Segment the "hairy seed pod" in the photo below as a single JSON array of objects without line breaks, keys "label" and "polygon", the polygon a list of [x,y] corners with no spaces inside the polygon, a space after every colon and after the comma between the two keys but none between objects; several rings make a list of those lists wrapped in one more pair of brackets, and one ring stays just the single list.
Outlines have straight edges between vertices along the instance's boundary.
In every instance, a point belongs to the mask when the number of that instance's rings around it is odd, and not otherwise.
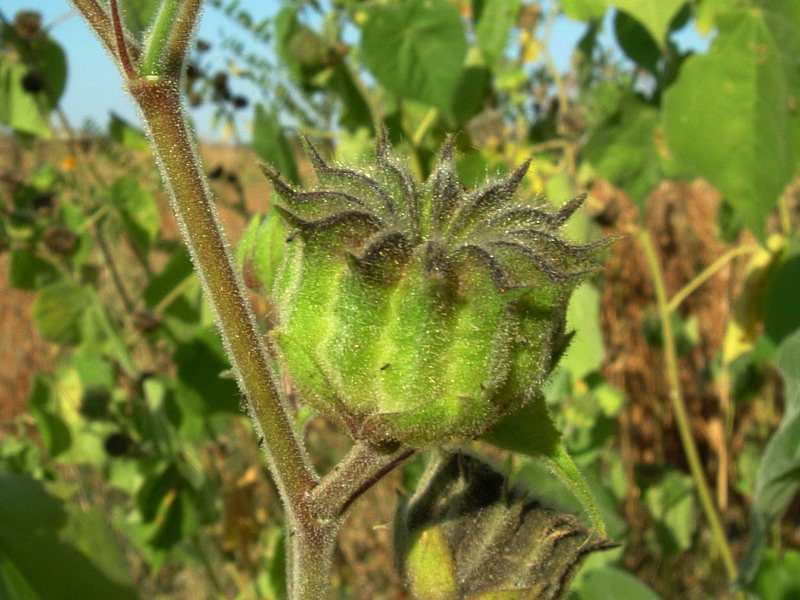
[{"label": "hairy seed pod", "polygon": [[614,544],[585,529],[574,516],[546,508],[519,487],[510,487],[506,478],[487,464],[467,454],[458,453],[439,456],[429,467],[415,493],[399,508],[394,529],[395,556],[398,568],[409,589],[418,600],[562,600],[573,577],[589,553],[612,548]]},{"label": "hairy seed pod", "polygon": [[379,445],[397,443],[418,447],[479,436],[503,416],[533,400],[567,341],[564,329],[566,307],[573,288],[596,269],[592,257],[605,243],[581,246],[564,242],[559,230],[583,199],[574,199],[555,212],[539,201],[526,201],[516,196],[529,162],[506,177],[467,192],[457,178],[453,139],[447,142],[429,179],[420,185],[389,149],[385,131],[379,132],[374,164],[362,172],[328,164],[310,143],[306,147],[319,182],[308,192],[291,186],[270,165],[262,168],[275,189],[273,205],[291,231],[284,239],[282,263],[274,276],[258,276],[269,287],[277,316],[277,327],[270,333],[280,361],[299,393],[309,404],[344,427],[354,437]]}]

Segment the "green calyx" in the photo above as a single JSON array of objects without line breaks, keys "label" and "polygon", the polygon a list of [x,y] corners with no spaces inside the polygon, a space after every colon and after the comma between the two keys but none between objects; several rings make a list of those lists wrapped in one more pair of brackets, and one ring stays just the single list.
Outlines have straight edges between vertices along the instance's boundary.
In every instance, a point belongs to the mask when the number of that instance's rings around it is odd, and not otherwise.
[{"label": "green calyx", "polygon": [[261,278],[276,311],[277,325],[271,334],[281,364],[304,400],[348,430],[353,437],[379,444],[395,442],[417,447],[479,436],[501,417],[532,400],[567,343],[563,325],[570,291],[597,268],[591,259],[605,243],[579,246],[563,241],[559,229],[583,201],[578,197],[554,212],[539,201],[523,201],[515,195],[528,167],[528,161],[508,176],[467,192],[457,178],[453,138],[446,142],[433,173],[420,185],[390,151],[384,130],[379,133],[374,164],[362,171],[329,165],[309,143],[306,147],[319,181],[313,190],[299,190],[286,183],[272,167],[263,167],[275,190],[273,205],[291,232],[284,238],[281,265]]},{"label": "green calyx", "polygon": [[403,503],[397,514],[394,529],[394,547],[397,566],[410,592],[419,600],[560,600],[566,597],[571,579],[589,554],[615,547],[612,543],[581,525],[575,517],[545,507],[522,488],[510,485],[506,478],[486,463],[468,454],[458,453],[438,456],[431,462],[414,494]]}]

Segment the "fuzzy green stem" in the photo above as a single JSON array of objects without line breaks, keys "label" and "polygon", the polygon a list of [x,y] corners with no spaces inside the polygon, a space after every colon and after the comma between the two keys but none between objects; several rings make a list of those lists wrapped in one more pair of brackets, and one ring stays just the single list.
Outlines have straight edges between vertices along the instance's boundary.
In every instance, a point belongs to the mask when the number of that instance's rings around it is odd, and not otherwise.
[{"label": "fuzzy green stem", "polygon": [[737,568],[708,484],[706,480],[698,450],[693,436],[679,376],[676,345],[665,283],[655,248],[648,230],[642,230],[639,235],[644,251],[645,257],[654,285],[664,345],[664,353],[670,390],[669,396],[672,404],[682,444],[691,473],[696,486],[703,510],[711,528],[712,534],[720,552],[724,567],[730,581],[735,581],[737,577]]},{"label": "fuzzy green stem", "polygon": [[338,532],[343,520],[337,519],[324,524],[310,523],[302,524],[302,520],[289,517],[287,521],[287,553],[288,597],[292,600],[327,600],[331,595],[331,575]]},{"label": "fuzzy green stem", "polygon": [[257,433],[264,436],[265,448],[273,476],[285,501],[298,503],[315,484],[316,478],[297,437],[274,381],[260,335],[229,254],[228,244],[218,223],[213,198],[207,184],[192,140],[188,131],[177,82],[155,77],[144,77],[129,82],[129,90],[141,109],[161,171],[169,192],[175,214],[208,298],[215,310],[219,329],[243,392],[247,398]]},{"label": "fuzzy green stem", "polygon": [[159,75],[163,59],[177,16],[180,3],[176,0],[163,0],[159,9],[148,40],[145,47],[142,65],[142,71],[144,75]]},{"label": "fuzzy green stem", "polygon": [[145,48],[142,69],[144,75],[169,75],[173,77],[178,77],[192,40],[195,28],[199,19],[199,14],[203,4],[203,0],[163,0]]},{"label": "fuzzy green stem", "polygon": [[354,501],[386,474],[413,454],[413,450],[402,448],[388,454],[379,452],[366,443],[358,442],[335,468],[333,473],[325,477],[314,490],[311,499],[313,513],[316,519],[323,521],[343,516]]}]

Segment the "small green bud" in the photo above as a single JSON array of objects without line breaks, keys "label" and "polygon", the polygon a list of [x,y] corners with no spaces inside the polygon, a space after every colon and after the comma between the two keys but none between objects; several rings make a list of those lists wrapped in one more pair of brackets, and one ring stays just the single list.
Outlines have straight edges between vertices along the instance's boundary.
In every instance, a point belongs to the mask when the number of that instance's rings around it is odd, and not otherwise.
[{"label": "small green bud", "polygon": [[582,527],[575,517],[545,508],[522,489],[509,486],[506,478],[485,463],[471,456],[461,453],[444,455],[430,466],[414,494],[399,510],[394,529],[394,545],[398,567],[412,594],[419,600],[559,600],[565,597],[571,580],[586,557],[593,552],[610,548],[612,544]]},{"label": "small green bud", "polygon": [[[363,172],[327,164],[311,144],[307,149],[319,181],[314,189],[302,192],[284,181],[272,167],[263,167],[275,190],[273,206],[291,231],[282,237],[281,262],[270,288],[278,322],[271,334],[279,359],[303,399],[347,430],[354,437],[378,445],[398,443],[417,447],[480,436],[503,416],[533,400],[568,340],[564,330],[566,308],[572,290],[597,268],[591,259],[605,243],[577,246],[562,240],[560,228],[583,201],[577,198],[554,212],[538,199],[527,201],[515,196],[528,168],[528,161],[508,176],[467,192],[458,180],[452,138],[443,148],[437,166],[424,184],[416,183],[405,166],[389,151],[385,131],[379,132],[375,163]],[[262,258],[257,251],[250,258],[255,263]]]},{"label": "small green bud", "polygon": [[452,555],[441,529],[437,527],[432,527],[415,533],[412,539],[405,557],[405,563],[409,589],[418,600],[456,600],[458,587],[456,580],[456,573]]}]

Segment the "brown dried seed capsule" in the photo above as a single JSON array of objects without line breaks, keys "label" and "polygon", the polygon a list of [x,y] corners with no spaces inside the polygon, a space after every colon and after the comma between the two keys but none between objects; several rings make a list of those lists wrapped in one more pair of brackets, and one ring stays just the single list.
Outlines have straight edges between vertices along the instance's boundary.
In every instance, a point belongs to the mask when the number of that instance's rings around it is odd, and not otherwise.
[{"label": "brown dried seed capsule", "polygon": [[194,108],[200,106],[203,102],[202,95],[197,92],[192,91],[188,95],[188,102],[190,107]]},{"label": "brown dried seed capsule", "polygon": [[43,211],[51,209],[53,206],[55,198],[54,194],[50,193],[45,193],[34,196],[31,200],[33,207],[36,211]]},{"label": "brown dried seed capsule", "polygon": [[52,253],[63,256],[71,256],[77,249],[79,239],[77,235],[64,225],[60,224],[54,224],[46,229],[42,235],[42,240],[45,245]]},{"label": "brown dried seed capsule", "polygon": [[186,75],[188,79],[193,80],[198,78],[202,73],[195,64],[190,62],[186,66]]},{"label": "brown dried seed capsule", "polygon": [[22,38],[31,39],[41,32],[42,20],[42,14],[37,11],[30,11],[24,10],[18,12],[15,16],[14,26],[17,32]]},{"label": "brown dried seed capsule", "polygon": [[147,334],[152,332],[159,328],[162,322],[162,320],[157,314],[152,311],[146,310],[138,310],[133,317],[133,324],[136,330],[142,333]]}]

